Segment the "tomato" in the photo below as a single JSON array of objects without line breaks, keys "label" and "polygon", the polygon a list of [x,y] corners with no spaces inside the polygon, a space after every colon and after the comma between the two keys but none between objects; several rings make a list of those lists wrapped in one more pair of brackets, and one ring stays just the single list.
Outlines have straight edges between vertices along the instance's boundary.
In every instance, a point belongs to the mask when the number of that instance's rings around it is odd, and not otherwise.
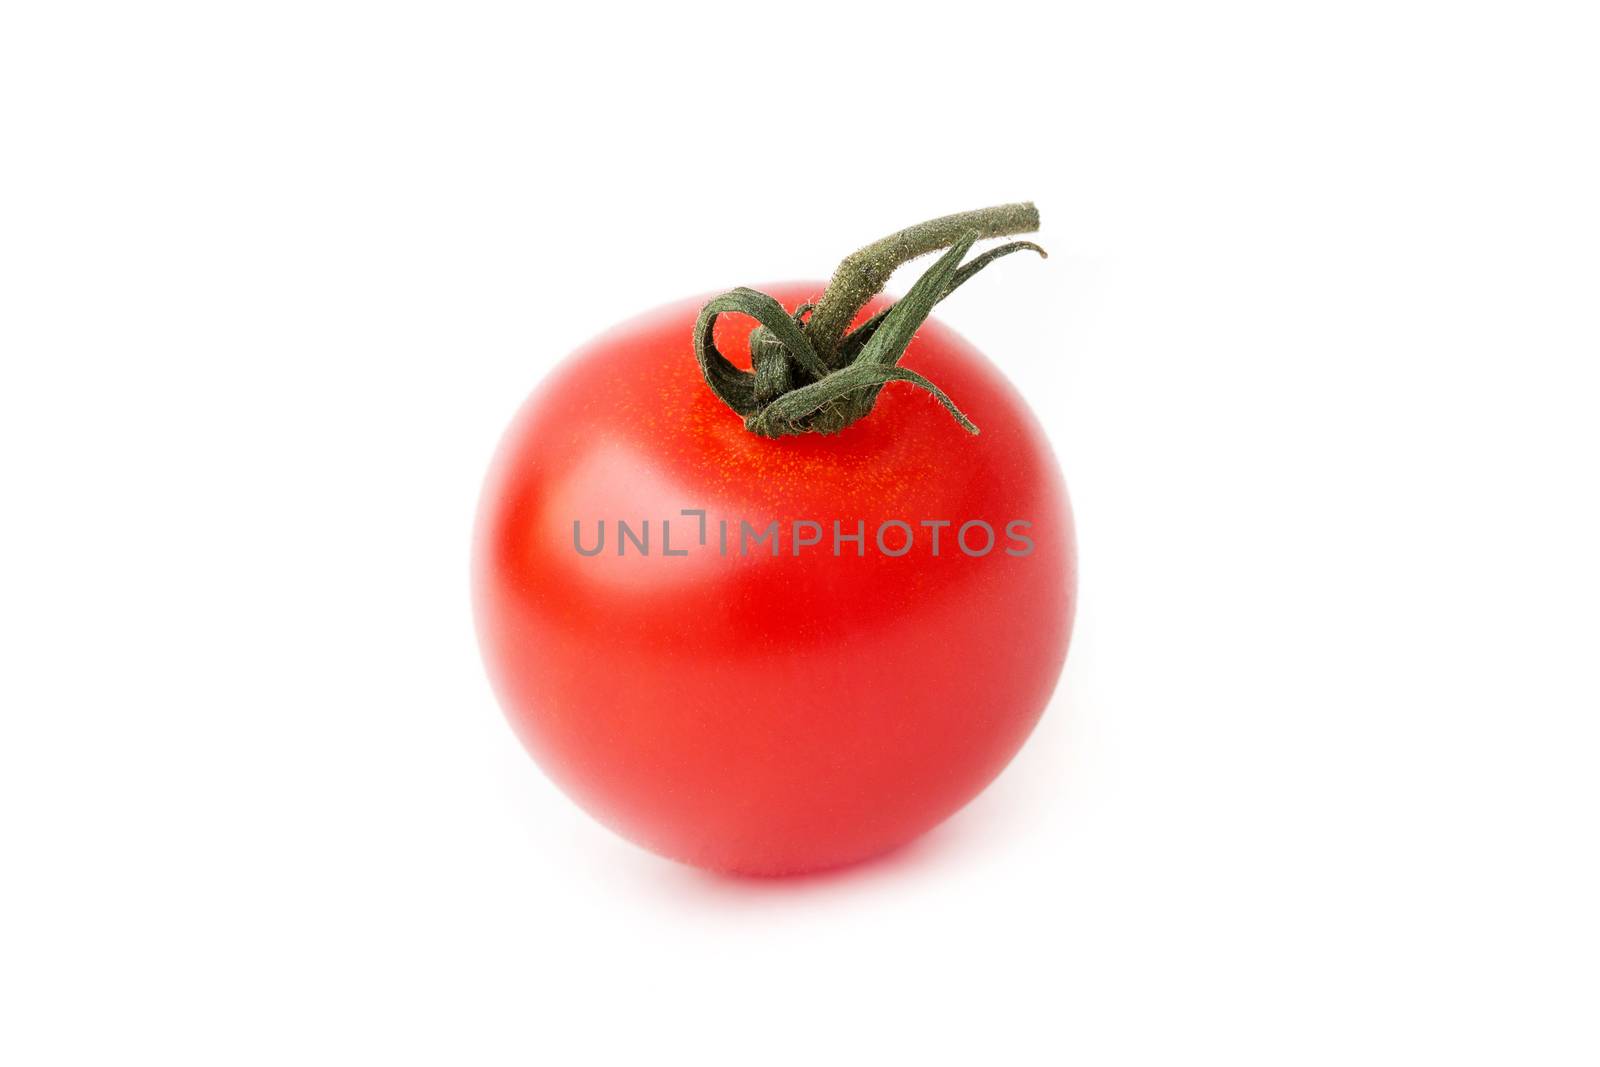
[{"label": "tomato", "polygon": [[[970,344],[932,320],[916,332],[903,361],[942,388],[982,431],[973,437],[923,391],[891,383],[868,415],[837,433],[765,437],[752,432],[706,387],[689,341],[704,298],[671,305],[616,327],[575,352],[540,385],[507,430],[482,493],[474,559],[474,605],[485,662],[505,714],[536,761],[581,806],[624,837],[671,858],[714,870],[769,875],[841,866],[892,849],[936,825],[981,791],[1020,749],[1048,701],[1066,657],[1075,597],[1075,540],[1065,488],[1044,436],[1019,395]],[[747,367],[751,320],[727,314],[715,320],[713,342],[734,363]],[[767,289],[790,312],[819,296],[821,283],[791,283]],[[889,305],[877,298],[855,321]]]}]

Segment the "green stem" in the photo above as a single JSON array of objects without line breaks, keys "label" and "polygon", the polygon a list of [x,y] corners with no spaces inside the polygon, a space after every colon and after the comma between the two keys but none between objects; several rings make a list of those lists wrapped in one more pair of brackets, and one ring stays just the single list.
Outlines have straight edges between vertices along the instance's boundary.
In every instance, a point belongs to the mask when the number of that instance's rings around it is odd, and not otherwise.
[{"label": "green stem", "polygon": [[1031,202],[1004,205],[950,215],[911,226],[857,250],[840,262],[809,321],[806,331],[818,356],[831,367],[842,336],[863,306],[881,291],[895,270],[908,261],[948,247],[974,231],[980,239],[1037,231],[1040,214]]},{"label": "green stem", "polygon": [[[757,434],[772,438],[804,433],[836,434],[871,412],[883,387],[892,381],[910,384],[931,394],[965,430],[976,435],[978,429],[940,388],[921,375],[897,365],[935,305],[993,261],[1025,249],[1044,255],[1044,250],[1030,241],[1013,241],[962,262],[976,240],[1038,228],[1038,212],[1029,202],[947,216],[908,228],[857,251],[842,262],[820,303],[788,311],[773,296],[738,287],[704,304],[693,330],[694,353],[707,386]],[[941,249],[945,252],[900,299],[847,335],[844,331],[897,267],[912,258]],[[752,370],[742,370],[719,352],[714,341],[717,318],[730,312],[748,316],[760,323],[748,336]]]}]

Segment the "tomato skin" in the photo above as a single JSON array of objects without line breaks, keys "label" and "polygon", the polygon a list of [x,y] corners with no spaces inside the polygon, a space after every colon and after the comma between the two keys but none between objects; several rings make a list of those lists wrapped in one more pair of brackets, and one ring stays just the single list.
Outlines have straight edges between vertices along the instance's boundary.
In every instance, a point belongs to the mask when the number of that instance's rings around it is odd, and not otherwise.
[{"label": "tomato skin", "polygon": [[[553,780],[595,817],[641,846],[689,864],[748,875],[796,873],[853,863],[907,842],[955,812],[994,778],[1022,745],[1048,701],[1065,659],[1075,601],[1075,541],[1065,488],[1044,436],[1016,391],[969,344],[933,320],[923,324],[902,362],[940,385],[983,431],[971,437],[929,396],[902,384],[886,387],[871,415],[833,436],[757,437],[706,388],[691,350],[691,328],[704,298],[697,297],[627,322],[576,351],[539,386],[508,428],[482,493],[474,557],[474,596],[480,643],[499,701],[524,744]],[[750,320],[724,315],[715,332],[719,350],[746,367]],[[957,527],[984,519],[996,532],[993,550],[976,559],[959,550]],[[890,518],[912,527],[914,548],[898,558],[880,553],[874,534]],[[776,519],[783,541],[775,558],[766,544],[739,555],[741,519],[759,532]],[[650,519],[650,554],[617,554],[617,519],[637,530]],[[766,287],[789,309],[818,296],[821,282]],[[822,541],[794,556],[790,535],[796,519],[821,523]],[[608,528],[604,550],[591,558],[575,550],[573,522],[590,549],[602,518]],[[833,520],[849,535],[864,523],[864,555],[849,541],[833,556]],[[924,520],[948,520],[935,557]],[[671,548],[688,556],[662,555],[662,520],[670,520]],[[682,509],[707,511],[707,544],[699,545],[699,519]],[[731,523],[729,552],[719,552],[719,521]],[[1006,538],[1013,520],[1034,547]],[[898,551],[904,533],[891,527],[885,542]]]}]

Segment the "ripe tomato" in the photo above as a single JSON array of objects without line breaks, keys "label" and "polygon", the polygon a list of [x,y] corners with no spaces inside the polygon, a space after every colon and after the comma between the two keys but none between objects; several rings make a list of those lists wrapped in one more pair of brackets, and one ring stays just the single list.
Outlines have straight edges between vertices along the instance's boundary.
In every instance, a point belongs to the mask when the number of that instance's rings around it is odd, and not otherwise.
[{"label": "ripe tomato", "polygon": [[[1075,595],[1074,535],[1066,492],[1045,439],[1020,397],[974,348],[931,320],[915,335],[904,360],[954,398],[983,432],[970,436],[928,395],[899,384],[884,389],[872,413],[841,432],[765,438],[747,430],[702,381],[689,341],[703,298],[666,307],[617,327],[571,355],[532,395],[507,431],[482,494],[475,554],[475,605],[481,644],[498,697],[522,741],[548,774],[592,815],[634,842],[686,863],[729,872],[780,874],[844,865],[896,847],[944,820],[993,780],[1023,743],[1049,699],[1066,655]],[[746,368],[752,321],[728,314],[715,321],[715,345]],[[768,289],[790,311],[823,291],[817,282]]]}]

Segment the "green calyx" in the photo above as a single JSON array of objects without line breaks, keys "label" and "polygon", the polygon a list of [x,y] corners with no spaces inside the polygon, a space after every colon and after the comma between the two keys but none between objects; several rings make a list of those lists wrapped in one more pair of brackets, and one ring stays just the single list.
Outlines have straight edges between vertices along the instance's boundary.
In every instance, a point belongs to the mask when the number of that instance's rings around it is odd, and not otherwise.
[{"label": "green calyx", "polygon": [[[1044,257],[1045,251],[1028,240],[999,245],[962,264],[976,240],[1037,231],[1040,217],[1030,202],[951,215],[902,230],[853,253],[841,262],[820,301],[790,313],[772,296],[742,287],[712,299],[702,308],[694,328],[695,357],[710,389],[744,419],[747,430],[771,438],[807,432],[836,433],[870,413],[884,384],[905,381],[931,393],[963,428],[975,434],[979,431],[946,394],[926,378],[898,365],[912,338],[937,303],[994,260],[1025,248]],[[894,270],[907,261],[941,249],[947,250],[898,302],[846,333],[858,312],[880,292]],[[748,339],[753,371],[740,370],[715,349],[712,332],[719,314],[742,313],[759,322]]]}]

